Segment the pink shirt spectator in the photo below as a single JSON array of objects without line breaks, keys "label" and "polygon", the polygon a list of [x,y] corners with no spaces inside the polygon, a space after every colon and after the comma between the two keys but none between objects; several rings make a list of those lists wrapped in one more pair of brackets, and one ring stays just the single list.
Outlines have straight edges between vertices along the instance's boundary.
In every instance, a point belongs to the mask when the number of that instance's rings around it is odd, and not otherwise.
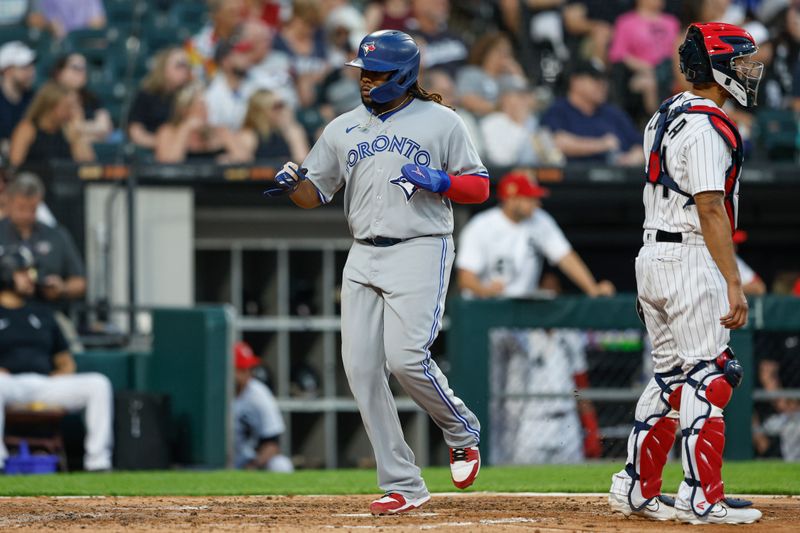
[{"label": "pink shirt spectator", "polygon": [[612,43],[609,53],[609,58],[612,63],[622,62],[629,56],[646,62],[654,67],[667,59],[672,58],[674,45],[680,30],[679,20],[670,14],[662,14],[655,18],[644,18],[636,11],[630,11],[618,17],[615,24]]}]

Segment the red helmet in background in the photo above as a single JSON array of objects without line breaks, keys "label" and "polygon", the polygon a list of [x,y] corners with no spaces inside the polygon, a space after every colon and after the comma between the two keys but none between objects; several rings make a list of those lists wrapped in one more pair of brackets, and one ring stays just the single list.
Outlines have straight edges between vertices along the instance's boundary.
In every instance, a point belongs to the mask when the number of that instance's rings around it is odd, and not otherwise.
[{"label": "red helmet in background", "polygon": [[694,23],[689,26],[685,40],[679,50],[680,68],[687,81],[694,84],[714,82],[720,85],[743,106],[752,107],[756,105],[757,92],[764,65],[759,62],[746,59],[736,60],[740,58],[746,58],[756,53],[758,49],[754,39],[746,30],[731,24],[713,22],[711,23]]}]

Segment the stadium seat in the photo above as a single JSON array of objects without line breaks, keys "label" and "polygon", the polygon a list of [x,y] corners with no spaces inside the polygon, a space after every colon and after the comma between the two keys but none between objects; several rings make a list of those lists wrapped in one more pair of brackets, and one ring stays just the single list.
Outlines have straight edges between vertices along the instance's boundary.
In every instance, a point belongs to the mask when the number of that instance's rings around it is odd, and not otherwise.
[{"label": "stadium seat", "polygon": [[1,45],[7,42],[16,41],[22,41],[31,45],[34,40],[31,35],[33,32],[26,27],[22,26],[2,26],[0,29],[0,45]]},{"label": "stadium seat", "polygon": [[797,152],[798,132],[798,125],[793,113],[775,109],[763,109],[756,114],[755,135],[757,142],[770,160],[777,161],[793,160]]},{"label": "stadium seat", "polygon": [[154,17],[149,17],[144,23],[141,42],[146,45],[151,55],[155,54],[159,50],[166,47],[174,45],[180,45],[185,41],[186,37],[181,35],[180,30],[171,25],[170,19],[165,16],[158,16]]},{"label": "stadium seat", "polygon": [[183,2],[175,4],[170,10],[169,15],[169,22],[171,26],[178,28],[178,32],[183,40],[197,32],[208,20],[206,4],[201,2],[194,3]]},{"label": "stadium seat", "polygon": [[98,162],[105,163],[110,163],[115,161],[118,156],[122,155],[124,145],[119,143],[94,143],[93,148]]}]

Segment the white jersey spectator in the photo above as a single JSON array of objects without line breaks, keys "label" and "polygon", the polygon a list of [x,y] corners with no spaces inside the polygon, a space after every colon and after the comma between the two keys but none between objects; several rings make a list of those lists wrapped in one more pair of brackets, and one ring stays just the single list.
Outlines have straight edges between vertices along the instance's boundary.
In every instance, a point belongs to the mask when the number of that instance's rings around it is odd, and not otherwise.
[{"label": "white jersey spectator", "polygon": [[275,398],[266,385],[251,376],[251,369],[261,363],[254,355],[250,346],[243,342],[238,342],[235,346],[236,386],[236,396],[233,403],[234,437],[234,464],[237,469],[260,469],[287,473],[293,471],[293,466],[289,458],[280,454],[278,440],[285,430],[283,419]]},{"label": "white jersey spectator", "polygon": [[456,262],[459,286],[465,296],[490,297],[521,297],[533,295],[537,291],[544,258],[561,269],[568,277],[586,293],[592,296],[614,294],[614,286],[608,281],[597,282],[570,244],[552,217],[540,208],[540,199],[548,195],[548,190],[533,183],[524,174],[510,173],[502,178],[498,187],[498,197],[502,205],[475,216],[462,230]]}]

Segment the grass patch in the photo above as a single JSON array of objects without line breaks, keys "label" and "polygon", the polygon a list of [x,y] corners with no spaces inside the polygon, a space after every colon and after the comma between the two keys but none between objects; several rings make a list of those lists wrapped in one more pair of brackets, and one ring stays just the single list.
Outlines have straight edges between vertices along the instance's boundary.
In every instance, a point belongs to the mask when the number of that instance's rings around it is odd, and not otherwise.
[{"label": "grass patch", "polygon": [[[301,471],[288,475],[239,471],[181,471],[90,473],[76,473],[30,476],[0,476],[0,496],[99,495],[118,496],[149,496],[190,495],[194,496],[276,494],[373,494],[378,492],[374,470]],[[591,463],[579,465],[553,465],[483,468],[477,483],[469,490],[508,492],[604,492],[608,490],[611,475],[621,467],[621,463]],[[768,461],[728,462],[723,469],[726,487],[731,493],[764,494],[800,494],[800,464]],[[434,467],[425,469],[423,474],[431,492],[456,491],[450,481],[448,468]],[[667,466],[664,477],[665,492],[675,492],[682,476],[680,464],[674,463]]]}]

